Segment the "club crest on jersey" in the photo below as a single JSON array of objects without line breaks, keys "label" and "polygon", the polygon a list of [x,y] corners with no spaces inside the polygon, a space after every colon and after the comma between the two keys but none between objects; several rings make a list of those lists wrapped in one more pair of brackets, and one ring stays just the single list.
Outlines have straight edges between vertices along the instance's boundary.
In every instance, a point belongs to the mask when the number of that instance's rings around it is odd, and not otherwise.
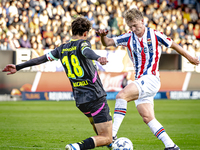
[{"label": "club crest on jersey", "polygon": [[49,53],[46,55],[48,60],[51,61],[55,60],[52,58],[51,57]]},{"label": "club crest on jersey", "polygon": [[152,42],[150,38],[148,38],[147,41],[147,42],[149,46]]},{"label": "club crest on jersey", "polygon": [[81,44],[81,47],[88,46],[88,43],[84,42]]}]

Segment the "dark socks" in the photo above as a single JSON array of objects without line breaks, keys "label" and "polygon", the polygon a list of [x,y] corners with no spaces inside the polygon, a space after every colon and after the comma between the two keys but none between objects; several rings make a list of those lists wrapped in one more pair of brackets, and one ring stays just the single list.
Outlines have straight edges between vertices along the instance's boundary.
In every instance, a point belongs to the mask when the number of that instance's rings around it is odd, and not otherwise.
[{"label": "dark socks", "polygon": [[80,147],[80,150],[84,150],[91,149],[95,148],[95,145],[93,140],[90,136],[90,138],[84,140],[78,143]]}]

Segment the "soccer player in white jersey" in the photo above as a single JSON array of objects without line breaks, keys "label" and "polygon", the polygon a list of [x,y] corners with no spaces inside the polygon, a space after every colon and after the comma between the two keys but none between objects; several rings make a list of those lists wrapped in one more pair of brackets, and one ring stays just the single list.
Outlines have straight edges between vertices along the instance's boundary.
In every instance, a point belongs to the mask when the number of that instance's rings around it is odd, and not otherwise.
[{"label": "soccer player in white jersey", "polygon": [[108,38],[107,36],[108,31],[101,29],[95,32],[101,37],[101,40],[104,46],[126,46],[129,55],[134,65],[135,69],[135,81],[127,85],[124,89],[120,91],[116,97],[116,101],[114,114],[113,133],[113,138],[115,138],[117,134],[119,128],[121,124],[126,113],[127,106],[127,102],[134,101],[137,109],[143,120],[149,127],[152,132],[157,138],[163,142],[165,146],[165,150],[180,150],[180,148],[176,145],[165,131],[162,125],[156,120],[154,113],[154,97],[160,88],[159,67],[159,62],[161,54],[161,45],[171,48],[175,50],[184,57],[189,60],[189,62],[195,65],[199,64],[198,58],[192,56],[184,49],[162,33],[151,28],[145,27],[142,13],[136,8],[129,9],[125,13],[125,20],[131,31],[120,36],[112,38]]}]

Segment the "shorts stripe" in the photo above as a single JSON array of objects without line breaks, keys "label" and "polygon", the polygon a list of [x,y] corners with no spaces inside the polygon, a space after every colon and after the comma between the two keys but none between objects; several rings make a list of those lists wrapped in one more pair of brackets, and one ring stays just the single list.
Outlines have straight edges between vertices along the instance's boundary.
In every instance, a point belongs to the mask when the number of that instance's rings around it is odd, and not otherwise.
[{"label": "shorts stripe", "polygon": [[97,71],[95,71],[95,75],[92,81],[93,81],[93,84],[97,79]]},{"label": "shorts stripe", "polygon": [[82,112],[85,114],[90,114],[90,112]]},{"label": "shorts stripe", "polygon": [[105,105],[105,101],[102,106],[95,112],[90,115],[94,116],[97,115],[103,108]]}]

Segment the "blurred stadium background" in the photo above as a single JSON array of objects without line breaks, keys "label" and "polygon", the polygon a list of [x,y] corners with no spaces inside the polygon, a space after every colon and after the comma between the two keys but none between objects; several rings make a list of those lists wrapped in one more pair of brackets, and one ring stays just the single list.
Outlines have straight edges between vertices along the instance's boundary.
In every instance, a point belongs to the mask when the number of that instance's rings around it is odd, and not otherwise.
[{"label": "blurred stadium background", "polygon": [[[79,15],[85,16],[92,22],[93,28],[90,32],[89,39],[93,50],[100,55],[108,57],[109,63],[105,66],[96,64],[104,87],[108,94],[107,97],[111,112],[114,112],[115,101],[114,100],[116,95],[123,87],[134,79],[134,68],[128,57],[125,47],[110,47],[106,48],[102,46],[99,38],[94,31],[100,28],[109,30],[109,37],[121,35],[129,30],[124,21],[123,16],[123,11],[136,6],[144,13],[145,25],[158,30],[164,33],[186,49],[194,56],[200,56],[200,0],[108,0],[0,0],[0,71],[8,64],[12,63],[17,64],[42,55],[55,48],[64,42],[70,40],[71,36],[71,30],[70,23]],[[95,134],[87,120],[74,105],[73,97],[70,83],[64,72],[60,62],[56,61],[46,63],[42,65],[23,69],[13,75],[8,76],[4,73],[0,72],[0,146],[0,150],[45,149],[64,149],[66,144],[79,141]],[[161,89],[155,97],[155,110],[157,119],[165,126],[167,132],[182,150],[196,150],[200,149],[200,130],[199,126],[200,122],[200,79],[200,66],[193,66],[173,50],[164,48],[162,54],[160,64]],[[159,150],[163,145],[161,141],[157,140],[142,120],[137,111],[133,102],[128,105],[127,113],[118,133],[118,137],[124,136],[129,138],[133,143],[134,149],[143,150]],[[104,147],[100,147],[95,149],[103,150],[108,149]],[[185,99],[180,101],[173,101],[176,100]]]},{"label": "blurred stadium background", "polygon": [[[108,94],[107,99],[115,99],[116,94],[129,82],[134,79],[134,68],[128,57],[125,47],[110,47],[106,48],[101,44],[100,39],[94,31],[100,28],[109,30],[109,37],[121,35],[129,30],[124,21],[123,16],[123,12],[128,9],[135,6],[143,12],[146,26],[156,29],[164,33],[186,49],[193,55],[200,56],[200,0],[134,0],[64,0],[1,0],[0,7],[0,70],[4,68],[7,64],[12,63],[17,64],[42,55],[55,48],[64,42],[70,40],[71,36],[71,29],[70,24],[77,16],[82,15],[89,19],[92,23],[93,29],[91,29],[89,39],[92,45],[92,49],[97,53],[108,58],[109,62],[106,66],[102,66],[96,62],[104,87]],[[71,92],[71,86],[64,72],[60,62],[49,62],[42,65],[23,69],[14,75],[8,76],[4,73],[0,73],[0,101],[9,100],[72,100],[73,96]],[[200,66],[193,66],[184,58],[183,58],[172,49],[163,48],[160,64],[161,89],[154,99],[200,99]]]}]

